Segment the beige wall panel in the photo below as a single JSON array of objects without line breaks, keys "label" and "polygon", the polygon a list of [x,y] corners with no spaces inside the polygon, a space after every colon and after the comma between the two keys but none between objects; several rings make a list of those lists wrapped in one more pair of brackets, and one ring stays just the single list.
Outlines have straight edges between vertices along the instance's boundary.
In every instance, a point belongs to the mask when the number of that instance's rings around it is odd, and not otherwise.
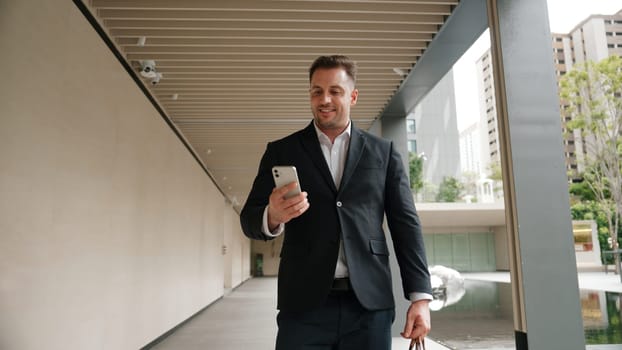
[{"label": "beige wall panel", "polygon": [[232,207],[228,207],[225,215],[225,219],[227,223],[225,231],[226,248],[225,262],[230,265],[225,270],[225,288],[234,288],[238,286],[243,282],[250,278],[250,241],[242,232],[239,219],[239,215],[234,211]]},{"label": "beige wall panel", "polygon": [[224,286],[226,289],[230,289],[233,287],[232,276],[232,264],[234,252],[234,241],[232,231],[232,210],[225,210],[223,214],[223,244],[221,254],[223,254],[224,264]]},{"label": "beige wall panel", "polygon": [[232,258],[231,261],[232,263],[230,268],[231,274],[231,278],[232,286],[234,287],[238,285],[242,282],[241,256],[242,252],[242,241],[238,227],[240,227],[239,220],[239,216],[235,214],[234,210],[230,210],[231,215],[227,218],[230,220],[230,230],[231,240],[230,253]]},{"label": "beige wall panel", "polygon": [[0,71],[3,81],[0,85],[0,281],[0,349],[138,349],[223,295],[224,263],[220,250],[223,242],[225,204],[221,194],[160,117],[71,1],[51,2],[7,0],[0,3],[0,51],[3,55]]}]

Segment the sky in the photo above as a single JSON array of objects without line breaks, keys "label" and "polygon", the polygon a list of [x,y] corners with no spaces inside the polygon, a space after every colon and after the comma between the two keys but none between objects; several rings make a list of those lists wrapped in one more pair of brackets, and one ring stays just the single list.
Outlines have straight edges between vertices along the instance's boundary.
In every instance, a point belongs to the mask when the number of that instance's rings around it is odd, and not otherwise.
[{"label": "sky", "polygon": [[559,33],[567,33],[583,20],[592,14],[600,14],[607,15],[615,13],[622,9],[622,1],[618,0],[547,0],[550,26],[552,32]]},{"label": "sky", "polygon": [[[489,34],[487,30],[473,45],[454,66],[454,78],[456,89],[456,102],[458,122],[458,130],[462,130],[471,125],[479,119],[479,113],[477,89],[472,87],[476,84],[475,62],[490,46]],[[552,32],[559,33],[568,33],[578,24],[592,14],[612,14],[622,9],[622,0],[547,0],[550,27]]]}]

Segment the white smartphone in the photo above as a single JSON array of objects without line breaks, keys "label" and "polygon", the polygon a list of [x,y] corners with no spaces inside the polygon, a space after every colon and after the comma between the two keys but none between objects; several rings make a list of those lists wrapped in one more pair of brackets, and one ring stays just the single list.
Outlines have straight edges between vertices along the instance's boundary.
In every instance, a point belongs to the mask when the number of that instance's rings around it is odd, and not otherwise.
[{"label": "white smartphone", "polygon": [[293,166],[274,166],[272,169],[272,173],[275,184],[277,188],[284,186],[293,182],[296,182],[296,187],[285,194],[284,198],[289,198],[296,195],[301,193],[301,189],[299,180],[297,174],[296,168]]}]

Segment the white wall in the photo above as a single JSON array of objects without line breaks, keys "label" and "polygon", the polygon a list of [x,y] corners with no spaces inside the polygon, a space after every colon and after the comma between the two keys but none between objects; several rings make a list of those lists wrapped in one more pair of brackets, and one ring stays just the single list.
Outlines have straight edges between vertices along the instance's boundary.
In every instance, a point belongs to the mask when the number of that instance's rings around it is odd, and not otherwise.
[{"label": "white wall", "polygon": [[224,238],[224,253],[225,269],[224,284],[225,288],[234,288],[244,281],[249,278],[251,271],[251,242],[242,232],[238,215],[230,206],[224,216],[225,223]]},{"label": "white wall", "polygon": [[[0,94],[0,349],[14,350],[45,349],[136,349],[145,345],[223,295],[225,263],[221,251],[225,230],[224,213],[232,211],[212,182],[157,113],[71,1],[6,0],[0,3],[0,50],[2,54]],[[248,276],[248,256],[242,256],[250,244],[239,237],[239,226],[230,225],[228,234],[236,238],[236,254],[231,258],[237,272],[230,282],[236,285]]]}]

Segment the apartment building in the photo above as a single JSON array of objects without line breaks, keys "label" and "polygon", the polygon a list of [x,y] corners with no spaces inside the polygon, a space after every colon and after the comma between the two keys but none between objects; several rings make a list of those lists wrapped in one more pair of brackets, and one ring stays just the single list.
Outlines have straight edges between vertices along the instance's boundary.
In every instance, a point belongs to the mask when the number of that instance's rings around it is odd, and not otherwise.
[{"label": "apartment building", "polygon": [[[613,55],[622,56],[622,10],[612,15],[592,15],[578,24],[568,33],[552,33],[552,48],[556,74],[558,79],[571,69],[576,64],[585,62],[589,60],[596,62]],[[496,105],[491,58],[491,51],[487,50],[476,62],[480,109],[480,117],[479,128],[481,149],[479,151],[481,158],[482,169],[486,171],[491,163],[499,162],[499,141]],[[565,125],[571,120],[569,116],[564,116],[562,108],[562,127],[566,170],[569,175],[569,181],[575,179],[578,174],[582,172],[581,160],[586,151],[579,134],[569,132]],[[467,151],[460,151],[464,154],[477,152],[477,149]]]},{"label": "apartment building", "polygon": [[[598,62],[612,55],[622,56],[622,10],[612,15],[592,15],[578,24],[568,33],[552,33],[553,54],[556,72],[558,79],[572,69],[574,65],[588,61]],[[578,133],[570,133],[566,127],[567,122],[571,120],[571,116],[564,116],[562,107],[562,123],[564,139],[564,148],[566,163],[566,169],[569,174],[569,180],[573,180],[582,170],[582,159],[586,151],[583,141]]]}]

